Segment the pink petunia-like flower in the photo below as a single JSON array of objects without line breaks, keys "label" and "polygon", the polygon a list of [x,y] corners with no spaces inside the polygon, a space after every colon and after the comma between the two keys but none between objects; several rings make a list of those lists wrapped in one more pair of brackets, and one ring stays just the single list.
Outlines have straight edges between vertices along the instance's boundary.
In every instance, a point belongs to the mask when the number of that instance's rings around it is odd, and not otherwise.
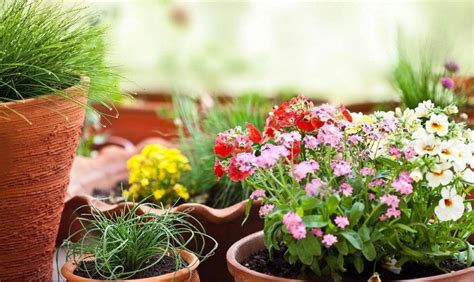
[{"label": "pink petunia-like flower", "polygon": [[412,181],[409,175],[409,172],[403,171],[400,175],[396,180],[392,182],[392,187],[394,187],[400,194],[405,195],[411,194],[413,191],[413,186],[411,185]]},{"label": "pink petunia-like flower", "polygon": [[349,162],[340,160],[341,161],[334,161],[331,165],[335,175],[338,176],[343,176],[348,175],[352,173],[352,169],[350,164]]},{"label": "pink petunia-like flower", "polygon": [[322,242],[325,246],[327,248],[331,247],[334,244],[338,242],[338,241],[337,237],[331,234],[327,234],[323,236],[323,238]]},{"label": "pink petunia-like flower", "polygon": [[286,158],[290,153],[288,149],[284,146],[283,145],[279,145],[267,144],[262,147],[260,157],[259,155],[256,159],[256,165],[261,168],[265,168],[268,169],[273,168],[278,161],[282,158]]},{"label": "pink petunia-like flower", "polygon": [[360,174],[363,176],[371,176],[375,175],[375,170],[372,168],[367,167],[364,167],[360,170]]},{"label": "pink petunia-like flower", "polygon": [[259,216],[262,218],[266,216],[272,211],[273,211],[274,207],[274,205],[268,204],[261,206],[259,210]]},{"label": "pink petunia-like flower", "polygon": [[401,154],[400,150],[396,147],[390,147],[388,151],[389,155],[397,159],[400,159],[401,158]]},{"label": "pink petunia-like flower", "polygon": [[380,197],[380,202],[385,204],[393,208],[397,208],[399,204],[400,200],[396,195],[384,195]]},{"label": "pink petunia-like flower", "polygon": [[294,239],[299,240],[305,238],[306,234],[306,228],[303,223],[302,218],[295,213],[291,211],[290,210],[283,218],[283,223],[288,230],[288,232],[292,235]]},{"label": "pink petunia-like flower", "polygon": [[323,184],[317,177],[310,182],[305,185],[305,191],[308,196],[315,196],[319,195],[320,191],[320,189],[323,185]]},{"label": "pink petunia-like flower", "polygon": [[357,135],[352,135],[347,138],[347,140],[348,144],[352,144],[351,145],[360,143],[363,140],[361,136]]},{"label": "pink petunia-like flower", "polygon": [[282,144],[286,146],[287,148],[291,148],[295,142],[297,142],[301,141],[301,134],[297,131],[291,131],[293,132],[285,133],[281,134],[276,137],[275,140],[278,144]]},{"label": "pink petunia-like flower", "polygon": [[405,149],[404,155],[407,160],[409,160],[416,156],[417,154],[414,148],[413,147],[409,147],[406,151]]},{"label": "pink petunia-like flower", "polygon": [[375,194],[371,193],[368,193],[368,199],[371,201],[375,200],[376,197]]},{"label": "pink petunia-like flower", "polygon": [[389,218],[393,217],[394,218],[400,217],[401,213],[400,210],[397,209],[393,207],[392,207],[388,209],[385,214],[386,217]]},{"label": "pink petunia-like flower", "polygon": [[339,228],[344,229],[348,224],[349,226],[349,221],[347,217],[343,216],[338,216],[334,219],[334,222]]},{"label": "pink petunia-like flower", "polygon": [[242,172],[246,173],[253,174],[256,164],[257,159],[256,158],[253,154],[249,153],[240,153],[235,156],[235,166]]},{"label": "pink petunia-like flower", "polygon": [[318,147],[320,145],[320,141],[315,137],[311,135],[308,135],[303,138],[303,144],[304,144],[306,148],[310,149],[314,149]]},{"label": "pink petunia-like flower", "polygon": [[327,146],[337,147],[343,138],[343,134],[341,130],[337,127],[332,124],[325,124],[324,126],[320,128],[317,137],[321,144],[323,144]]},{"label": "pink petunia-like flower", "polygon": [[375,179],[368,184],[369,188],[373,188],[379,186],[383,186],[387,183],[386,182],[385,180],[381,178],[376,178],[378,179]]},{"label": "pink petunia-like flower", "polygon": [[307,174],[312,173],[319,169],[319,165],[316,161],[312,160],[308,160],[310,161],[304,161],[300,163],[295,166],[294,171],[295,179],[299,182],[307,176]]},{"label": "pink petunia-like flower", "polygon": [[353,192],[353,187],[348,183],[342,183],[339,189],[339,192],[343,194],[345,196],[351,196]]},{"label": "pink petunia-like flower", "polygon": [[261,189],[256,189],[258,190],[253,191],[250,196],[249,198],[252,200],[257,201],[257,200],[261,200],[261,198],[265,196],[265,190]]},{"label": "pink petunia-like flower", "polygon": [[312,228],[311,230],[311,234],[315,236],[320,238],[323,237],[324,234],[321,228]]}]

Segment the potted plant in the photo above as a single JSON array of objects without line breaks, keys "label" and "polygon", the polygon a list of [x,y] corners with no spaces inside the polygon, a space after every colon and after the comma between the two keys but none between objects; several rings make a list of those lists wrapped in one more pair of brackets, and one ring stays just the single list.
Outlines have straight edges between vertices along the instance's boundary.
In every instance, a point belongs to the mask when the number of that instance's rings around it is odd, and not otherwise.
[{"label": "potted plant", "polygon": [[[173,211],[169,209],[160,209],[159,213],[149,211],[157,206],[145,206],[141,203],[131,206],[126,203],[121,209],[115,210],[114,214],[105,213],[93,206],[90,214],[83,215],[79,220],[83,226],[83,230],[77,231],[83,236],[80,240],[74,242],[70,239],[66,239],[62,245],[66,250],[66,262],[61,269],[61,273],[67,281],[113,280],[166,281],[199,281],[199,276],[196,269],[201,259],[206,259],[215,249],[217,245],[213,239],[205,234],[201,225],[187,213]],[[189,246],[195,244],[200,251],[196,254],[189,250]],[[211,248],[204,255],[205,243],[212,243]]]},{"label": "potted plant", "polygon": [[115,84],[117,76],[104,63],[104,28],[99,25],[92,25],[95,21],[92,15],[86,15],[80,8],[64,9],[57,4],[38,1],[13,0],[0,3],[0,27],[2,34],[0,41],[0,135],[0,187],[3,200],[0,206],[0,235],[3,239],[0,248],[0,280],[49,280],[52,276],[52,262],[55,239],[64,202],[64,197],[69,180],[69,172],[83,122],[87,99],[108,103],[107,98],[110,93],[118,90]]},{"label": "potted plant", "polygon": [[244,181],[254,189],[249,199],[262,201],[260,214],[265,220],[263,233],[252,235],[234,244],[227,253],[228,266],[236,281],[285,281],[306,280],[365,281],[369,278],[380,278],[384,281],[430,276],[455,271],[446,279],[474,279],[474,271],[471,265],[473,248],[468,240],[474,230],[474,213],[465,197],[474,183],[473,159],[474,145],[474,132],[450,119],[457,110],[455,106],[440,108],[427,101],[412,110],[389,112],[379,112],[369,115],[351,113],[344,108],[327,105],[315,106],[303,97],[297,97],[270,112],[263,134],[255,130],[230,129],[218,135],[219,150],[217,151],[218,177],[226,174],[234,181]]}]

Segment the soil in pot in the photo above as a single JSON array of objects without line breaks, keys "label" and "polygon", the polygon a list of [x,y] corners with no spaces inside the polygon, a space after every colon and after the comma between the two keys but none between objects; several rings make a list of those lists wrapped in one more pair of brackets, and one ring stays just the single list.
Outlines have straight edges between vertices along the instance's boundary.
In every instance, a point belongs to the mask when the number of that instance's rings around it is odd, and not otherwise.
[{"label": "soil in pot", "polygon": [[[175,272],[180,269],[176,269],[176,262],[174,258],[170,256],[164,256],[160,262],[149,268],[137,273],[131,277],[126,279],[138,279],[155,277],[166,274]],[[95,270],[95,261],[82,261],[80,266],[75,269],[73,274],[79,276],[87,278],[98,279],[103,279],[100,275],[96,274],[91,277],[89,277],[88,273],[93,273]],[[159,256],[155,256],[150,258],[144,267],[152,264],[152,263],[160,258]],[[183,262],[182,268],[185,268],[187,266],[186,262]],[[87,271],[83,270],[87,268]]]},{"label": "soil in pot", "polygon": [[[280,277],[294,279],[304,279],[321,281],[321,278],[317,278],[309,272],[305,273],[304,277],[301,277],[301,265],[291,265],[284,260],[284,251],[275,251],[272,261],[267,250],[261,250],[244,260],[242,265],[254,271],[265,274]],[[382,281],[389,281],[405,279],[412,279],[437,275],[444,274],[441,270],[431,265],[422,265],[414,263],[406,263],[403,268],[401,274],[396,274],[384,268],[377,266],[375,270],[379,275]],[[372,267],[369,263],[362,274],[357,273],[355,269],[348,267],[347,271],[344,276],[343,281],[360,282],[366,282],[373,274]],[[441,263],[441,266],[450,272],[465,269],[467,265],[456,260],[446,260]]]}]

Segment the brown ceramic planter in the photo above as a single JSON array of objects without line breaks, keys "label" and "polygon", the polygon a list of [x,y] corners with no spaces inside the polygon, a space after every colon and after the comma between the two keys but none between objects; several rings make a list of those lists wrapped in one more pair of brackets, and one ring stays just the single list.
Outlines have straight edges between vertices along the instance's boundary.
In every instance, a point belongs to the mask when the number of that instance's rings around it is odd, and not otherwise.
[{"label": "brown ceramic planter", "polygon": [[[240,263],[253,254],[265,248],[263,236],[264,236],[263,231],[261,231],[250,235],[240,240],[231,246],[227,252],[227,264],[230,272],[234,278],[234,281],[239,282],[268,282],[272,281],[281,282],[301,282],[306,280],[298,280],[275,277],[275,276],[268,275],[254,271],[247,268]],[[415,279],[403,280],[399,280],[397,281],[416,282],[428,281],[445,282],[470,282],[474,281],[474,266],[466,269],[445,274]]]},{"label": "brown ceramic planter", "polygon": [[[124,280],[122,281],[151,282],[199,282],[200,280],[198,273],[196,269],[199,264],[199,259],[192,253],[186,251],[182,251],[181,256],[186,262],[190,267],[182,269],[174,273],[170,273],[162,275],[155,277],[146,278],[142,279],[134,279]],[[100,281],[106,281],[104,280],[94,280],[75,275],[73,273],[76,267],[74,262],[70,261],[65,263],[61,269],[61,273],[67,281],[71,282]]]},{"label": "brown ceramic planter", "polygon": [[[0,203],[0,281],[13,280],[17,281],[34,280],[49,281],[52,277],[52,262],[57,234],[66,191],[69,181],[69,173],[84,119],[84,105],[58,96],[48,95],[37,98],[14,102],[0,103],[0,194],[2,199]],[[74,95],[78,101],[85,104],[88,82],[86,78],[79,85],[64,90],[70,95]]]}]

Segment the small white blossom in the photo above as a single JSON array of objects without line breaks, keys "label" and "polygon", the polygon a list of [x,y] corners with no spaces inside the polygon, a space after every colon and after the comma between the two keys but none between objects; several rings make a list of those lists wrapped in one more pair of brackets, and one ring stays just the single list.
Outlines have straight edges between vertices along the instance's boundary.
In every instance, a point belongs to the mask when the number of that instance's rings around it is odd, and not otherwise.
[{"label": "small white blossom", "polygon": [[437,207],[434,209],[436,215],[440,221],[454,220],[455,221],[462,217],[465,208],[463,203],[464,199],[461,196],[457,195],[456,190],[453,188],[444,187],[441,191],[442,198],[439,202]]},{"label": "small white blossom", "polygon": [[453,179],[453,172],[449,169],[450,165],[446,163],[442,163],[444,164],[439,164],[434,166],[431,170],[431,171],[426,174],[426,178],[428,181],[428,185],[433,188],[435,188],[441,185],[445,186],[449,184]]},{"label": "small white blossom", "polygon": [[447,116],[443,114],[438,114],[440,115],[432,115],[430,119],[426,122],[426,131],[429,133],[437,134],[439,136],[444,136],[448,133],[449,125],[448,117]]},{"label": "small white blossom", "polygon": [[417,168],[410,173],[410,177],[413,181],[418,182],[423,179],[423,175],[421,171]]}]

